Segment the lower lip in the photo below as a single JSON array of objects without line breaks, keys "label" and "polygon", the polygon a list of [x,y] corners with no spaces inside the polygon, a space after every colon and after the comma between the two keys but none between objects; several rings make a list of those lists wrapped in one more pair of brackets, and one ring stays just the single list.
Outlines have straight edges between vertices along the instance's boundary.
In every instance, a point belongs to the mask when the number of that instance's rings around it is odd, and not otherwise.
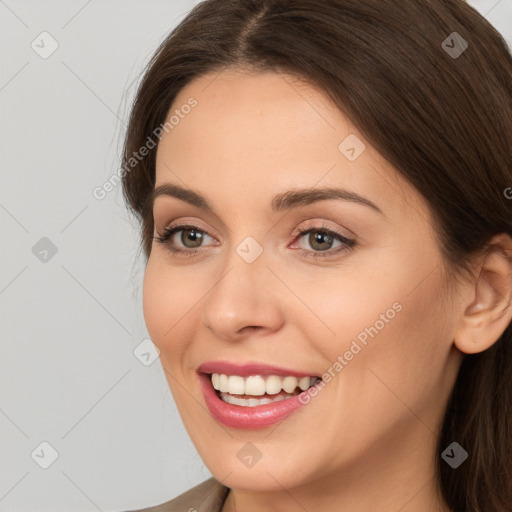
[{"label": "lower lip", "polygon": [[212,384],[210,374],[199,373],[198,375],[206,404],[210,412],[215,419],[226,426],[241,429],[255,429],[267,427],[281,421],[302,406],[307,404],[309,400],[304,403],[301,402],[301,396],[306,394],[307,390],[290,398],[276,402],[253,407],[240,406],[224,402],[218,395]]}]

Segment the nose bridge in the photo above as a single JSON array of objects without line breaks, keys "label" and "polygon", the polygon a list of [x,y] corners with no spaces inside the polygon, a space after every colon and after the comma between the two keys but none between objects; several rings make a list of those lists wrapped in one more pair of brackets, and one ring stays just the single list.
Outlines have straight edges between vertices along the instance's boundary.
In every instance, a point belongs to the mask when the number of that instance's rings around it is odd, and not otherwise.
[{"label": "nose bridge", "polygon": [[242,329],[246,327],[258,327],[272,330],[278,328],[282,318],[281,307],[272,291],[276,289],[272,282],[275,278],[266,266],[268,259],[263,245],[251,236],[246,236],[242,241],[233,246],[222,267],[223,271],[207,295],[203,304],[202,319],[203,323],[216,333],[218,337],[233,338]]}]

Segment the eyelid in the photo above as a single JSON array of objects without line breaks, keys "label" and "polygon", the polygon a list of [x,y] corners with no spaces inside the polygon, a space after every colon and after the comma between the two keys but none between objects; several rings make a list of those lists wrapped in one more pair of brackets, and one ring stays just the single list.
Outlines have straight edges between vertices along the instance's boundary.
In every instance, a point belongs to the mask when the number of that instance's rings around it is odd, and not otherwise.
[{"label": "eyelid", "polygon": [[[352,251],[359,243],[354,235],[345,235],[337,228],[329,227],[324,220],[320,226],[316,222],[311,219],[305,227],[300,225],[295,229],[292,244],[296,243],[299,239],[303,238],[306,234],[314,231],[327,233],[334,239],[340,242],[341,246],[323,251],[308,250],[303,248],[293,248],[306,259],[311,259],[326,260],[334,259],[342,253]],[[156,233],[152,238],[166,247],[169,252],[177,256],[188,257],[203,255],[208,246],[201,246],[191,249],[177,247],[169,242],[175,235],[181,231],[188,230],[194,230],[199,231],[208,237],[215,239],[208,231],[193,223],[197,222],[195,221],[188,223],[180,220],[179,222],[170,222],[164,229],[162,234]]]},{"label": "eyelid", "polygon": [[[332,231],[348,239],[356,238],[356,235],[350,230],[346,228],[342,228],[347,232],[345,233],[341,232],[339,228],[330,226],[326,224],[326,220],[309,220],[303,222],[298,227],[294,229],[290,236],[296,237],[306,230],[311,229]],[[219,233],[213,228],[206,228],[196,217],[189,221],[187,218],[181,218],[177,221],[173,221],[166,223],[161,230],[169,230],[179,226],[183,229],[185,229],[185,225],[189,226],[188,229],[195,228],[204,232],[212,238],[219,238]],[[157,234],[156,231],[157,222],[154,222],[154,234]],[[317,225],[319,221],[322,225],[321,226]],[[305,222],[306,227],[303,227],[304,223]]]},{"label": "eyelid", "polygon": [[[328,225],[326,220],[322,219],[323,220],[310,220],[306,221],[298,226],[293,232],[295,237],[299,236],[305,232],[310,230],[327,231],[332,232],[344,238],[349,239],[356,239],[356,235],[351,231],[346,228],[343,228],[341,229],[335,226]],[[342,233],[342,229],[346,232],[347,233]]]},{"label": "eyelid", "polygon": [[[206,228],[201,221],[196,218],[190,218],[190,220],[186,218],[179,218],[179,220],[166,223],[161,230],[170,230],[176,227],[179,227],[183,229],[187,229],[183,226],[189,226],[188,229],[189,229],[194,228],[206,233],[208,235],[213,238],[219,238],[219,233],[215,229],[210,227]],[[155,222],[154,228],[156,233],[157,222]]]}]

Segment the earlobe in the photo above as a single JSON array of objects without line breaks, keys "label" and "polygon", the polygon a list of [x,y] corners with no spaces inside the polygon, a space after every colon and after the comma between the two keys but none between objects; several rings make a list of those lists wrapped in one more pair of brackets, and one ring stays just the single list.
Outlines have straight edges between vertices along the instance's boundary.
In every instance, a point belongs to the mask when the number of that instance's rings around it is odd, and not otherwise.
[{"label": "earlobe", "polygon": [[480,264],[480,271],[470,290],[472,297],[469,304],[465,306],[459,327],[454,337],[454,343],[461,352],[469,354],[482,352],[492,346],[500,337],[512,321],[512,240],[507,234],[500,234],[493,239]]}]

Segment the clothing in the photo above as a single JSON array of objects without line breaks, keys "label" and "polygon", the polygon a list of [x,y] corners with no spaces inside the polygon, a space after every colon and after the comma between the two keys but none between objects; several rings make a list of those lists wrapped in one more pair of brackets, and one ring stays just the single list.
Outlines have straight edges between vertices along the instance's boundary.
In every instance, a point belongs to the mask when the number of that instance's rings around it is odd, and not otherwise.
[{"label": "clothing", "polygon": [[127,512],[220,512],[229,493],[230,489],[219,482],[213,477],[199,484],[166,503],[138,510],[126,511]]}]

